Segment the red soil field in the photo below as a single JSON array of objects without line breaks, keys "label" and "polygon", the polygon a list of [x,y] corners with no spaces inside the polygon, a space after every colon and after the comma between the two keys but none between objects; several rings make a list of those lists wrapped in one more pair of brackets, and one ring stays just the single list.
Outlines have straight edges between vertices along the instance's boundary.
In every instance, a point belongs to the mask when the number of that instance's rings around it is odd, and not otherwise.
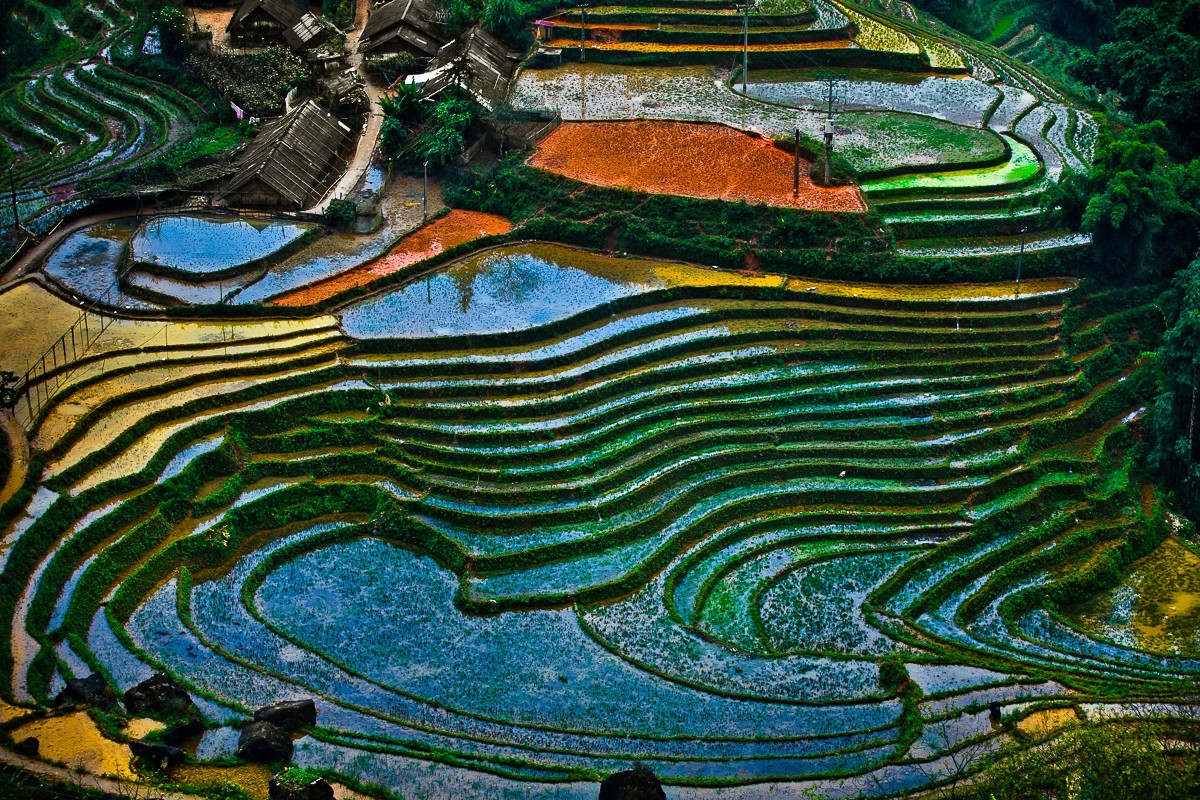
[{"label": "red soil field", "polygon": [[752,203],[820,211],[861,212],[866,208],[858,188],[852,186],[818,187],[810,178],[811,162],[801,159],[799,198],[793,198],[793,156],[764,139],[722,125],[658,121],[629,121],[625,122],[565,122],[543,140],[528,164],[591,184],[707,199],[742,200]]},{"label": "red soil field", "polygon": [[446,250],[482,237],[506,233],[512,229],[511,221],[497,215],[461,210],[452,210],[449,214],[433,221],[404,238],[382,257],[333,276],[281,295],[269,301],[271,305],[297,307],[318,303],[352,288],[365,285],[383,276],[401,271]]}]

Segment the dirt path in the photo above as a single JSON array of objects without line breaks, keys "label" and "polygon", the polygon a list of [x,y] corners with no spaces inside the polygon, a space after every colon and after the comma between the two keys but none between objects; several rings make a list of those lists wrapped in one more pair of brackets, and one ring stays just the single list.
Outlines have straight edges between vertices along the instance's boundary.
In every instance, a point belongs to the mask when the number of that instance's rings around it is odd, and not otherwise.
[{"label": "dirt path", "polygon": [[8,501],[20,488],[24,483],[28,469],[29,459],[29,443],[23,429],[10,411],[0,411],[0,425],[3,429],[3,434],[7,437],[12,460],[6,482],[0,489],[0,506]]},{"label": "dirt path", "polygon": [[347,33],[346,46],[350,54],[348,58],[349,65],[359,70],[365,80],[365,92],[369,101],[368,115],[354,154],[341,178],[321,201],[306,211],[318,213],[333,199],[347,197],[362,179],[369,167],[376,148],[383,119],[380,100],[386,90],[373,84],[361,70],[363,57],[358,48],[359,40],[368,16],[368,0],[358,0],[354,29]]}]

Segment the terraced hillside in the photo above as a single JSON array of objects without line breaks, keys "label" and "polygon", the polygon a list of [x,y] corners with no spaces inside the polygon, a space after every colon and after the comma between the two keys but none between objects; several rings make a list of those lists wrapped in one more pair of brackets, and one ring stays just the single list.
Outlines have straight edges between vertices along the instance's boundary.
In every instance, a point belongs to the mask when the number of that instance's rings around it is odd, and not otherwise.
[{"label": "terraced hillside", "polygon": [[[89,183],[151,160],[187,138],[208,112],[201,104],[170,86],[134,74],[114,65],[113,52],[143,48],[149,22],[138,17],[132,7],[112,0],[88,7],[102,23],[92,39],[81,39],[70,58],[41,69],[0,95],[0,167],[11,167],[23,224],[35,234],[44,233],[65,214],[82,206]],[[0,209],[0,227],[13,224],[11,206]]]},{"label": "terraced hillside", "polygon": [[[653,119],[719,122],[778,140],[788,140],[798,127],[814,154],[820,151],[829,79],[834,79],[839,113],[834,153],[847,164],[867,199],[894,231],[901,253],[956,257],[1018,252],[1024,228],[1027,243],[1038,249],[1076,248],[1088,244],[1088,238],[1061,228],[1039,214],[1044,194],[1067,170],[1082,171],[1091,164],[1098,127],[1094,119],[1027,65],[986,44],[915,22],[916,14],[887,14],[861,6],[820,1],[812,9],[832,9],[850,21],[843,50],[767,51],[780,45],[752,45],[745,100],[740,75],[666,64],[709,63],[736,66],[738,53],[717,53],[708,59],[677,56],[673,48],[705,49],[704,43],[661,45],[661,53],[621,53],[619,48],[660,46],[642,41],[676,25],[669,15],[659,22],[626,22],[586,63],[523,72],[512,99],[519,108],[552,110],[569,120]],[[602,38],[607,13],[640,18],[636,7],[612,6],[589,10],[589,22]],[[580,50],[565,38],[550,43],[562,47],[564,57],[577,58]],[[761,3],[752,30],[772,30]],[[703,5],[681,2],[679,12],[705,14]],[[692,25],[675,37],[704,36]]]},{"label": "terraced hillside", "polygon": [[[672,797],[755,796],[764,781],[789,798],[849,780],[864,795],[911,789],[950,777],[963,754],[993,755],[1012,740],[1009,730],[989,723],[989,703],[1014,719],[1055,702],[1094,716],[1122,713],[1121,698],[1163,691],[1200,664],[1091,638],[1058,614],[1056,605],[1157,544],[1163,535],[1152,494],[1130,479],[1128,423],[1138,418],[1145,379],[1134,358],[1158,336],[1159,317],[1148,304],[1117,314],[1106,295],[1085,296],[1066,279],[1029,284],[898,289],[733,275],[693,267],[605,258],[557,247],[513,245],[463,262],[438,277],[342,308],[339,329],[325,321],[180,346],[169,323],[160,343],[109,351],[60,394],[32,437],[43,471],[5,510],[2,594],[3,696],[48,703],[66,678],[98,670],[122,690],[163,669],[190,688],[215,726],[277,699],[317,697],[320,725],[296,744],[296,762],[402,792],[485,797],[540,787],[564,797],[593,796],[595,779],[637,759],[674,786]],[[231,737],[219,727],[200,744],[205,758],[227,754]]]}]

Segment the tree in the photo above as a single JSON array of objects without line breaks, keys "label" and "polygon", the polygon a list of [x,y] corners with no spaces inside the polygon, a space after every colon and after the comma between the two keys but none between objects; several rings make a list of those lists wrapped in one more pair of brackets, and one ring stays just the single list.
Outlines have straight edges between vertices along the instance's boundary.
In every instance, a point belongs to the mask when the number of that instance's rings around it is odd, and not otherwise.
[{"label": "tree", "polygon": [[1181,500],[1192,514],[1200,510],[1200,385],[1200,257],[1176,276],[1175,285],[1179,307],[1175,322],[1168,330],[1157,353],[1159,380],[1159,392],[1151,407],[1148,427],[1153,438],[1151,461],[1166,477],[1169,485],[1177,491]]},{"label": "tree", "polygon": [[155,12],[154,18],[158,28],[160,43],[164,53],[176,55],[186,52],[187,33],[188,29],[185,13],[179,8],[174,6],[166,6]]},{"label": "tree", "polygon": [[1054,197],[1069,224],[1077,220],[1083,230],[1092,234],[1096,245],[1093,250],[1105,270],[1132,279],[1148,268],[1167,276],[1190,258],[1197,248],[1197,226],[1200,216],[1196,203],[1200,198],[1200,161],[1185,166],[1174,162],[1162,145],[1172,135],[1164,124],[1158,121],[1129,129],[1116,139],[1106,138],[1101,142],[1093,168],[1088,176],[1069,179]]},{"label": "tree", "polygon": [[356,204],[353,200],[345,199],[332,199],[324,211],[324,218],[331,227],[340,228],[346,228],[354,219],[357,212]]},{"label": "tree", "polygon": [[487,0],[484,10],[482,20],[485,27],[496,35],[514,42],[521,35],[525,19],[530,13],[530,7],[519,0]]},{"label": "tree", "polygon": [[467,130],[474,119],[474,109],[469,101],[456,95],[447,95],[435,105],[430,115],[430,130],[421,136],[416,145],[416,150],[421,157],[438,166],[445,165],[462,152],[465,146],[465,137]]},{"label": "tree", "polygon": [[407,132],[403,123],[394,117],[388,115],[382,122],[380,130],[380,150],[383,156],[391,161],[398,160],[405,150],[407,139]]}]

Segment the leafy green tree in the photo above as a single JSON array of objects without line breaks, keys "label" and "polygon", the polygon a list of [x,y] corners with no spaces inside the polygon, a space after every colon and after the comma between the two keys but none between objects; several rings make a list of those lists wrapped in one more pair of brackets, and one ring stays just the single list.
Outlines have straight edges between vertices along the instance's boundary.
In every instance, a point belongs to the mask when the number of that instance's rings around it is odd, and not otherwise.
[{"label": "leafy green tree", "polygon": [[1148,427],[1153,437],[1152,462],[1167,479],[1170,486],[1176,490],[1181,501],[1193,515],[1200,510],[1200,257],[1176,276],[1175,285],[1179,305],[1175,323],[1169,328],[1157,353],[1159,376],[1159,393],[1152,404]]},{"label": "leafy green tree", "polygon": [[396,161],[401,157],[406,147],[407,139],[407,131],[403,123],[395,117],[387,116],[382,122],[380,130],[380,150],[383,156],[391,161]]},{"label": "leafy green tree", "polygon": [[417,153],[432,164],[442,166],[448,163],[463,151],[467,131],[474,119],[475,113],[472,104],[466,99],[456,95],[447,95],[435,105],[430,115],[430,129],[420,137],[416,145]]},{"label": "leafy green tree", "polygon": [[482,22],[486,28],[500,37],[513,41],[519,38],[522,32],[525,20],[531,12],[530,6],[520,0],[487,0],[482,17]]},{"label": "leafy green tree", "polygon": [[1177,137],[1168,147],[1179,154],[1200,154],[1200,77],[1196,74],[1200,60],[1200,0],[1155,0],[1125,9],[1117,16],[1113,41],[1103,45],[1095,55],[1081,54],[1068,68],[1073,76],[1102,90],[1113,90],[1120,94],[1122,107],[1143,120],[1163,120]]},{"label": "leafy green tree", "polygon": [[1200,222],[1200,162],[1184,165],[1174,162],[1162,145],[1172,136],[1164,124],[1158,121],[1126,130],[1120,137],[1102,139],[1091,174],[1069,178],[1054,196],[1054,202],[1061,207],[1068,224],[1077,223],[1095,238],[1094,252],[1105,271],[1131,279],[1147,270],[1165,277],[1189,259],[1198,246],[1197,227]]},{"label": "leafy green tree", "polygon": [[175,6],[167,6],[158,10],[153,17],[158,28],[161,46],[164,53],[175,55],[180,54],[186,51],[186,46],[188,26],[186,17],[183,11]]},{"label": "leafy green tree", "polygon": [[343,228],[348,226],[355,218],[357,211],[355,202],[348,199],[332,199],[324,211],[324,217],[328,225],[337,228]]}]

